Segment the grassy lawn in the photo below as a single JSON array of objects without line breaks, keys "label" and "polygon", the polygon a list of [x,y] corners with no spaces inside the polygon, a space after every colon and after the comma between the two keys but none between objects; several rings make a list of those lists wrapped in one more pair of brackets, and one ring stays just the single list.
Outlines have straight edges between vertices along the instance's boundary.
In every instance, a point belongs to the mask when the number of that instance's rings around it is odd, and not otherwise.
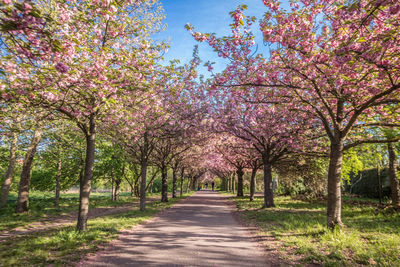
[{"label": "grassy lawn", "polygon": [[311,202],[300,200],[295,200],[288,197],[279,196],[275,198],[276,207],[269,209],[260,209],[263,203],[263,197],[257,197],[252,203],[246,198],[232,198],[236,203],[240,215],[247,223],[259,225],[260,235],[274,237],[277,241],[280,252],[285,260],[300,256],[302,262],[321,264],[325,266],[356,266],[361,265],[394,266],[400,266],[400,214],[387,210],[381,210],[371,201],[357,201],[347,198],[343,205],[342,215],[345,228],[331,231],[326,228],[326,202],[322,201]]},{"label": "grassy lawn", "polygon": [[[59,207],[56,207],[54,203],[54,193],[46,192],[30,192],[29,213],[16,214],[14,213],[16,205],[17,193],[10,193],[8,204],[6,208],[0,210],[0,231],[5,230],[11,230],[18,227],[29,226],[29,224],[35,221],[42,221],[55,216],[67,214],[73,211],[77,211],[79,203],[79,193],[62,193],[60,200]],[[90,208],[109,207],[116,207],[126,205],[133,202],[138,201],[138,198],[130,196],[130,193],[126,192],[122,192],[118,201],[111,201],[111,193],[91,193],[90,198]],[[159,194],[155,194],[148,197],[159,197]]]},{"label": "grassy lawn", "polygon": [[136,208],[128,212],[94,219],[88,221],[88,231],[83,233],[76,232],[74,227],[65,227],[36,233],[31,235],[14,238],[0,244],[0,266],[46,266],[52,264],[59,266],[72,265],[89,253],[96,251],[99,245],[110,241],[116,237],[120,230],[126,229],[138,224],[154,216],[157,212],[170,207],[186,196],[180,198],[170,199],[168,203],[162,203],[159,201],[152,202],[147,205],[147,211],[141,212]]}]

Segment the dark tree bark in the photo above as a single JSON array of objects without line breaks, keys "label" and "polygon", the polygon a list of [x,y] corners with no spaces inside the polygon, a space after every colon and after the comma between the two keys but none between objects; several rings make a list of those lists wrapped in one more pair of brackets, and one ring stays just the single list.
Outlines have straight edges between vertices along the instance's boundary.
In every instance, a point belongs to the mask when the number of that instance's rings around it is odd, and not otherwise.
[{"label": "dark tree bark", "polygon": [[149,149],[149,144],[147,132],[144,135],[144,143],[143,148],[141,154],[141,171],[140,175],[141,179],[140,192],[140,210],[145,212],[146,208],[146,192],[147,174],[147,170]]},{"label": "dark tree bark", "polygon": [[2,193],[1,197],[0,208],[4,207],[6,206],[10,188],[15,167],[16,161],[16,153],[18,141],[18,136],[16,132],[13,132],[11,142],[10,141],[9,161],[8,168],[5,175],[5,179],[2,186]]},{"label": "dark tree bark", "polygon": [[146,209],[146,189],[147,171],[147,166],[148,164],[147,157],[143,157],[142,161],[141,162],[141,175],[140,196],[140,209],[141,211],[145,211]]},{"label": "dark tree bark", "polygon": [[[130,179],[128,175],[125,172],[125,166],[124,169],[124,174],[123,176],[129,185],[130,190],[130,194],[132,198],[135,194],[135,187],[136,181],[140,175],[140,174],[137,173],[139,172],[134,170],[132,176],[133,179]],[[135,168],[134,165],[133,168]]]},{"label": "dark tree bark", "polygon": [[197,188],[199,184],[199,178],[200,178],[202,174],[197,174],[195,175],[194,175],[192,179],[193,179],[192,189],[194,192]]},{"label": "dark tree bark", "polygon": [[255,192],[256,186],[256,175],[258,168],[258,166],[253,166],[251,175],[250,184],[250,201],[253,201],[254,199]]},{"label": "dark tree bark", "polygon": [[111,190],[112,188],[111,195],[111,200],[113,201],[115,200],[115,196],[114,181],[114,176],[112,170],[111,173],[111,182],[112,186]]},{"label": "dark tree bark", "polygon": [[191,177],[187,177],[186,192],[187,193],[189,193],[189,190]]},{"label": "dark tree bark", "polygon": [[154,180],[156,177],[158,173],[158,171],[157,171],[153,173],[149,183],[147,184],[146,189],[146,193],[149,189],[151,194],[152,192],[152,188]]},{"label": "dark tree bark", "polygon": [[382,204],[382,185],[381,176],[381,172],[379,164],[377,166],[377,171],[378,187],[378,192],[379,200],[379,204]]},{"label": "dark tree bark", "polygon": [[130,185],[131,192],[130,193],[131,197],[134,197],[135,193],[134,195],[134,186],[132,185]]},{"label": "dark tree bark", "polygon": [[134,187],[135,187],[135,196],[140,198],[140,190],[139,183],[141,180],[140,176],[139,175],[137,179],[136,179]]},{"label": "dark tree bark", "polygon": [[180,194],[181,198],[183,194],[183,190],[184,176],[184,169],[186,168],[182,167],[181,169],[180,182]]},{"label": "dark tree bark", "polygon": [[138,184],[140,175],[138,175],[134,174],[132,180],[128,179],[125,180],[128,182],[128,183],[130,187],[131,191],[131,197],[136,196],[136,197],[139,196],[138,188]]},{"label": "dark tree bark", "polygon": [[257,190],[257,181],[255,176],[254,183],[254,191],[256,194]]},{"label": "dark tree bark", "polygon": [[331,143],[330,160],[328,172],[328,196],[327,219],[327,223],[328,227],[332,229],[336,226],[342,226],[343,224],[341,218],[341,172],[343,153],[343,140],[339,140],[339,141]]},{"label": "dark tree bark", "polygon": [[232,193],[235,194],[235,192],[236,188],[235,190],[236,184],[235,178],[233,175],[231,179],[232,179],[232,184],[231,182],[232,186]]},{"label": "dark tree bark", "polygon": [[154,181],[151,181],[149,187],[149,193],[152,194],[153,192],[153,185]]},{"label": "dark tree bark", "polygon": [[19,186],[18,198],[17,202],[16,213],[28,212],[29,202],[29,190],[31,175],[31,171],[34,157],[44,129],[40,126],[38,126],[35,131],[32,139],[25,156],[22,169]]},{"label": "dark tree bark", "polygon": [[119,199],[120,189],[120,185],[122,181],[121,179],[115,179],[115,183],[114,196],[114,201],[118,201]]},{"label": "dark tree bark", "polygon": [[265,158],[267,157],[263,157],[264,177],[264,203],[263,208],[275,207],[274,206],[273,188],[272,183],[272,168],[271,163]]},{"label": "dark tree bark", "polygon": [[399,180],[397,176],[397,160],[395,151],[393,147],[392,143],[388,143],[389,163],[389,174],[391,190],[391,195],[392,205],[397,207],[400,206],[400,195]]},{"label": "dark tree bark", "polygon": [[196,186],[197,178],[196,176],[192,176],[191,186],[191,190],[193,191],[196,190]]},{"label": "dark tree bark", "polygon": [[120,186],[122,182],[122,177],[126,176],[125,175],[125,163],[122,168],[122,171],[121,176],[116,179],[115,180],[114,198],[115,201],[118,201],[119,200],[120,192]]},{"label": "dark tree bark", "polygon": [[60,183],[61,176],[62,164],[61,155],[58,156],[61,158],[59,158],[57,166],[56,182],[55,199],[55,203],[56,207],[59,207],[60,194],[61,188],[61,181]]},{"label": "dark tree bark", "polygon": [[172,187],[172,198],[176,198],[177,197],[176,193],[177,189],[177,173],[178,169],[177,165],[179,164],[175,164],[175,166],[173,166],[172,171],[172,176],[173,180]]},{"label": "dark tree bark", "polygon": [[86,152],[85,169],[84,174],[80,182],[80,197],[79,208],[77,224],[77,231],[87,231],[87,223],[89,207],[89,199],[91,188],[91,182],[93,178],[94,161],[95,151],[96,127],[95,120],[93,116],[90,119],[89,128],[86,134]]},{"label": "dark tree bark", "polygon": [[162,189],[161,196],[162,194],[161,201],[162,202],[168,202],[168,189],[167,176],[167,172],[168,170],[166,165],[164,164],[162,164],[161,167],[162,185]]},{"label": "dark tree bark", "polygon": [[243,168],[237,168],[236,175],[237,173],[238,181],[237,196],[240,197],[244,196],[243,189],[243,174],[244,176]]},{"label": "dark tree bark", "polygon": [[231,190],[231,179],[229,176],[228,178],[226,178],[227,182],[227,186],[226,189],[229,193]]}]

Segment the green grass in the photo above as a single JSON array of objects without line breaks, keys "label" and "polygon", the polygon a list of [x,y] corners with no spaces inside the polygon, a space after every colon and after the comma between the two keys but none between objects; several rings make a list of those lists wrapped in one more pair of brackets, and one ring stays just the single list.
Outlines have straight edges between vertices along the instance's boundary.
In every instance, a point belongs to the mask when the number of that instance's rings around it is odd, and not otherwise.
[{"label": "green grass", "polygon": [[[16,214],[14,213],[16,205],[17,193],[11,193],[10,195],[8,204],[6,208],[0,209],[0,231],[5,230],[11,230],[20,227],[26,226],[35,221],[44,220],[49,217],[61,215],[70,213],[72,211],[77,211],[79,203],[79,193],[65,193],[61,195],[59,207],[56,207],[54,203],[54,193],[44,192],[30,192],[29,213]],[[127,204],[137,200],[137,198],[132,198],[129,193],[121,193],[119,201],[111,201],[111,197],[110,193],[91,193],[90,198],[90,208],[101,207],[115,207]]]},{"label": "green grass", "polygon": [[16,238],[0,243],[0,266],[46,266],[52,264],[58,266],[73,265],[89,253],[97,250],[99,245],[115,239],[120,230],[129,228],[151,218],[157,213],[162,210],[170,207],[186,196],[180,198],[170,199],[168,203],[162,203],[159,201],[148,203],[146,212],[141,212],[136,208],[130,211],[116,215],[106,216],[88,221],[88,231],[83,233],[76,232],[74,227],[66,227],[35,233],[31,235]]},{"label": "green grass", "polygon": [[377,205],[371,205],[372,201],[355,201],[349,198],[343,203],[342,218],[346,226],[342,229],[329,230],[325,227],[326,223],[326,202],[322,201],[311,202],[279,196],[275,198],[276,207],[269,209],[260,209],[263,203],[263,197],[257,197],[254,202],[249,202],[247,198],[231,198],[236,202],[239,213],[244,220],[252,224],[256,224],[260,227],[261,235],[272,236],[277,240],[283,258],[291,259],[293,253],[305,263],[317,263],[326,266],[347,266],[368,265],[389,266],[400,266],[400,215],[388,209],[384,210],[377,209]]}]

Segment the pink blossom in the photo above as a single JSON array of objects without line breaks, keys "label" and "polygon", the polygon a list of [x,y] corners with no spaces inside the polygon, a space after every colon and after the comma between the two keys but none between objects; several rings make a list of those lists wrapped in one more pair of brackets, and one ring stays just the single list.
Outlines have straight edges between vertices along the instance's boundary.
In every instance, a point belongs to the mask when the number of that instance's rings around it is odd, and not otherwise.
[{"label": "pink blossom", "polygon": [[67,73],[68,71],[68,66],[67,66],[60,62],[58,62],[55,67],[58,72],[63,73]]}]

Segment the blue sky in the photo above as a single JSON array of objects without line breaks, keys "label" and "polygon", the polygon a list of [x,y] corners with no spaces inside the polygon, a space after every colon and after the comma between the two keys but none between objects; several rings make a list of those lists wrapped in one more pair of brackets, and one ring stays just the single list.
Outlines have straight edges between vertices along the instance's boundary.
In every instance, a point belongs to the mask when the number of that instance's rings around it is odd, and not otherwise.
[{"label": "blue sky", "polygon": [[[229,12],[234,10],[239,4],[245,4],[249,7],[244,15],[253,15],[260,19],[266,10],[261,0],[216,0],[212,1],[208,0],[160,0],[164,8],[166,17],[165,22],[168,26],[164,32],[157,34],[156,39],[169,40],[171,47],[165,55],[165,59],[168,61],[172,59],[178,59],[183,63],[188,62],[191,58],[194,45],[199,44],[199,54],[203,62],[212,61],[216,61],[215,71],[221,71],[225,64],[222,60],[217,57],[216,53],[209,48],[207,44],[200,44],[196,42],[190,34],[184,27],[186,23],[190,23],[198,31],[205,33],[215,33],[219,36],[229,35],[231,31],[229,25],[232,21]],[[262,45],[262,38],[260,32],[256,31],[258,33],[257,40],[258,45]],[[207,73],[204,67],[199,73]],[[255,27],[259,26],[257,21]]]}]

